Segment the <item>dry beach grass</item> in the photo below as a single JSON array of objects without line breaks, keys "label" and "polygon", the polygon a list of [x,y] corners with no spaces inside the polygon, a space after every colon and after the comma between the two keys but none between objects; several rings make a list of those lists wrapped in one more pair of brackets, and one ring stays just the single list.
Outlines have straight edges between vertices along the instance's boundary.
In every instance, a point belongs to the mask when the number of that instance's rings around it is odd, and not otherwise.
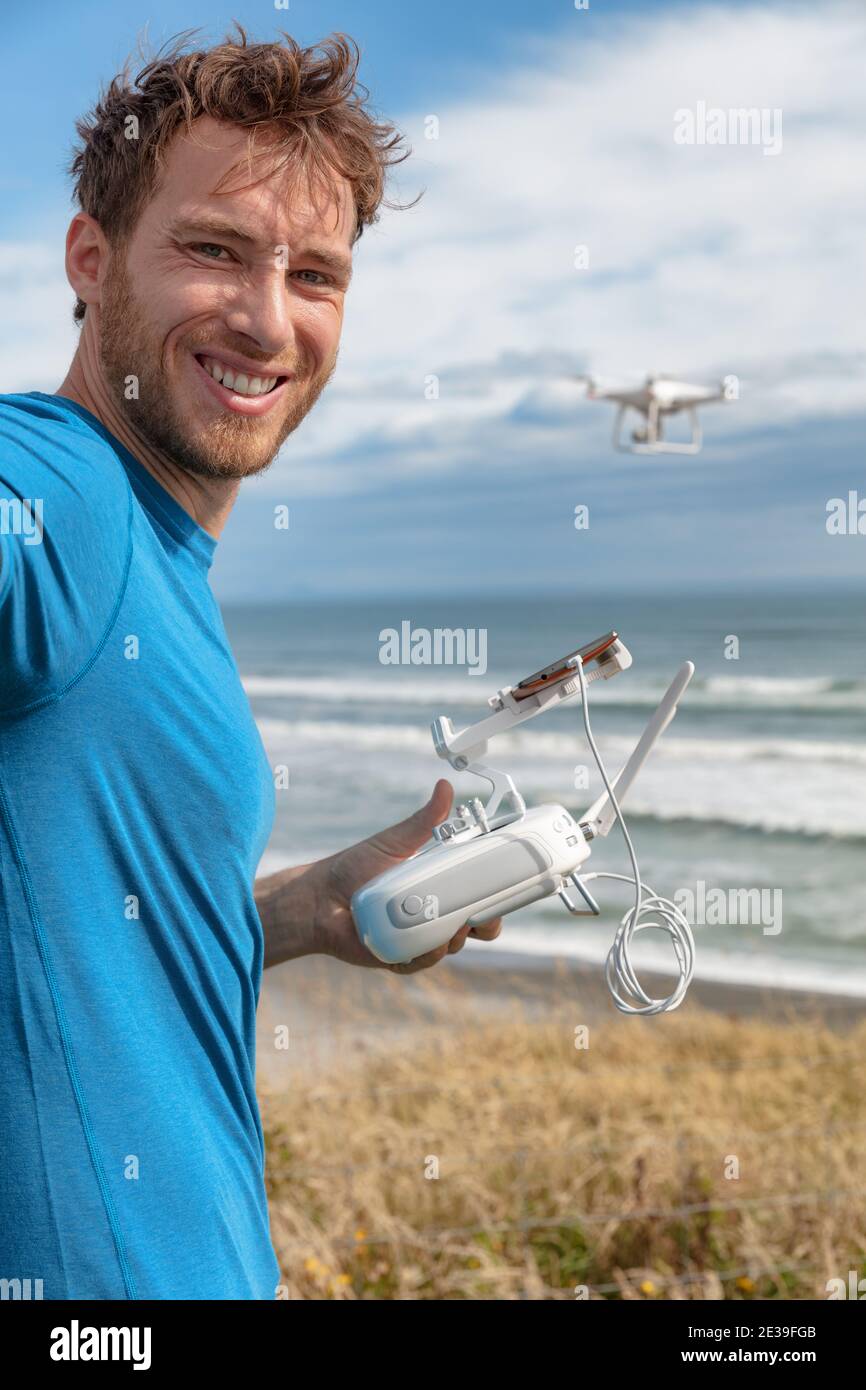
[{"label": "dry beach grass", "polygon": [[289,1084],[263,1087],[272,1231],[283,1274],[283,1297],[325,1299],[826,1298],[827,1279],[866,1275],[866,1226],[862,1174],[866,1118],[862,1104],[866,1022],[831,1029],[822,1019],[739,1017],[697,1006],[660,1019],[639,1020],[601,1012],[587,1025],[562,995],[513,999],[505,1008],[481,1009],[476,993],[455,974],[415,986],[416,1017],[391,1015],[383,1004],[405,983],[389,977],[352,1017],[322,999],[321,1030],[340,1037],[321,1066],[296,1069]]}]

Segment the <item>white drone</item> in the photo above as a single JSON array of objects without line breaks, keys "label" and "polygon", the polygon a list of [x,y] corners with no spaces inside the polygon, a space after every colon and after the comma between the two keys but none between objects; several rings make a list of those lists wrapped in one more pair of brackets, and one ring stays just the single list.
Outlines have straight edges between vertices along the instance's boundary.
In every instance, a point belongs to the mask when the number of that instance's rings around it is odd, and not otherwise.
[{"label": "white drone", "polygon": [[[727,376],[718,385],[697,385],[663,375],[647,376],[644,385],[631,387],[623,384],[608,384],[609,379],[583,375],[577,379],[586,382],[586,399],[616,402],[619,406],[613,428],[613,445],[618,451],[638,454],[698,454],[702,444],[702,433],[697,411],[698,407],[712,402],[738,399],[739,385],[736,376]],[[664,419],[681,412],[687,413],[691,426],[691,439],[683,442],[670,441],[664,437]],[[644,421],[631,430],[628,443],[622,442],[622,431],[626,413],[634,410]]]}]

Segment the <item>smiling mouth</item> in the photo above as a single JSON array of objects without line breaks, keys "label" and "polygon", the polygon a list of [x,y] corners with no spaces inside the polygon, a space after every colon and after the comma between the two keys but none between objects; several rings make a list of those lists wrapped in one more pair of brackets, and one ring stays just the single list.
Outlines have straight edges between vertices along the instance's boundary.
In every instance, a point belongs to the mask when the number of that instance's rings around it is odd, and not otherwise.
[{"label": "smiling mouth", "polygon": [[195,354],[196,360],[205,372],[226,389],[242,396],[254,398],[270,394],[289,379],[286,375],[265,377],[234,370],[212,357],[201,354]]}]

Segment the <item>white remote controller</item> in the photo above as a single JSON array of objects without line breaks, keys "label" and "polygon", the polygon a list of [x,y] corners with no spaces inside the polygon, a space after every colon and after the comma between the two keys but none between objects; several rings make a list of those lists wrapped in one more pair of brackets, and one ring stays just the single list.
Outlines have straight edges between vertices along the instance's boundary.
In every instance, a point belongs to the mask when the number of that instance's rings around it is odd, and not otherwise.
[{"label": "white remote controller", "polygon": [[353,897],[352,910],[361,938],[370,951],[385,963],[408,962],[449,941],[466,922],[474,927],[564,889],[564,884],[590,853],[589,843],[569,812],[562,805],[548,804],[526,811],[523,815],[485,833],[470,802],[468,815],[437,827],[437,832],[448,830],[446,836],[363,887]]},{"label": "white remote controller", "polygon": [[[613,632],[513,687],[506,687],[488,701],[494,714],[458,734],[445,716],[433,721],[432,732],[437,753],[458,770],[475,772],[493,785],[493,793],[486,807],[476,798],[458,808],[458,816],[435,827],[433,840],[409,859],[370,881],[354,894],[350,907],[362,942],[385,964],[407,963],[448,942],[464,924],[479,925],[556,893],[574,916],[598,915],[600,910],[576,872],[591,853],[590,840],[609,832],[619,813],[607,791],[578,822],[563,805],[549,804],[527,810],[510,777],[476,761],[487,752],[487,739],[561,702],[586,693],[586,685],[597,677],[608,678],[631,666],[631,655]],[[658,737],[671,721],[695,667],[687,661],[667,690],[625,766],[611,784],[618,802],[622,800]],[[506,800],[514,802],[511,812],[499,812]],[[581,904],[569,894],[569,885],[580,893]]]}]

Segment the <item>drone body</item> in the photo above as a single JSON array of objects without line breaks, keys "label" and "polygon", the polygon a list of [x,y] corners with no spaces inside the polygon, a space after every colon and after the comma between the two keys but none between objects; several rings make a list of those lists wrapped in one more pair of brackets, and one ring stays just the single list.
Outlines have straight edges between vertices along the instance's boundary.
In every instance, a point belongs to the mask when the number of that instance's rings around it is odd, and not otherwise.
[{"label": "drone body", "polygon": [[[738,383],[736,377],[728,376],[720,383],[710,386],[691,383],[669,376],[657,375],[647,377],[643,385],[635,387],[604,384],[601,378],[585,377],[588,399],[610,401],[618,405],[613,432],[613,445],[618,451],[639,454],[698,454],[702,444],[702,434],[697,407],[713,402],[737,399]],[[681,442],[666,440],[664,433],[664,419],[684,412],[690,421],[691,438]],[[631,430],[628,442],[623,442],[622,433],[625,417],[629,411],[636,412],[643,422]]]}]

